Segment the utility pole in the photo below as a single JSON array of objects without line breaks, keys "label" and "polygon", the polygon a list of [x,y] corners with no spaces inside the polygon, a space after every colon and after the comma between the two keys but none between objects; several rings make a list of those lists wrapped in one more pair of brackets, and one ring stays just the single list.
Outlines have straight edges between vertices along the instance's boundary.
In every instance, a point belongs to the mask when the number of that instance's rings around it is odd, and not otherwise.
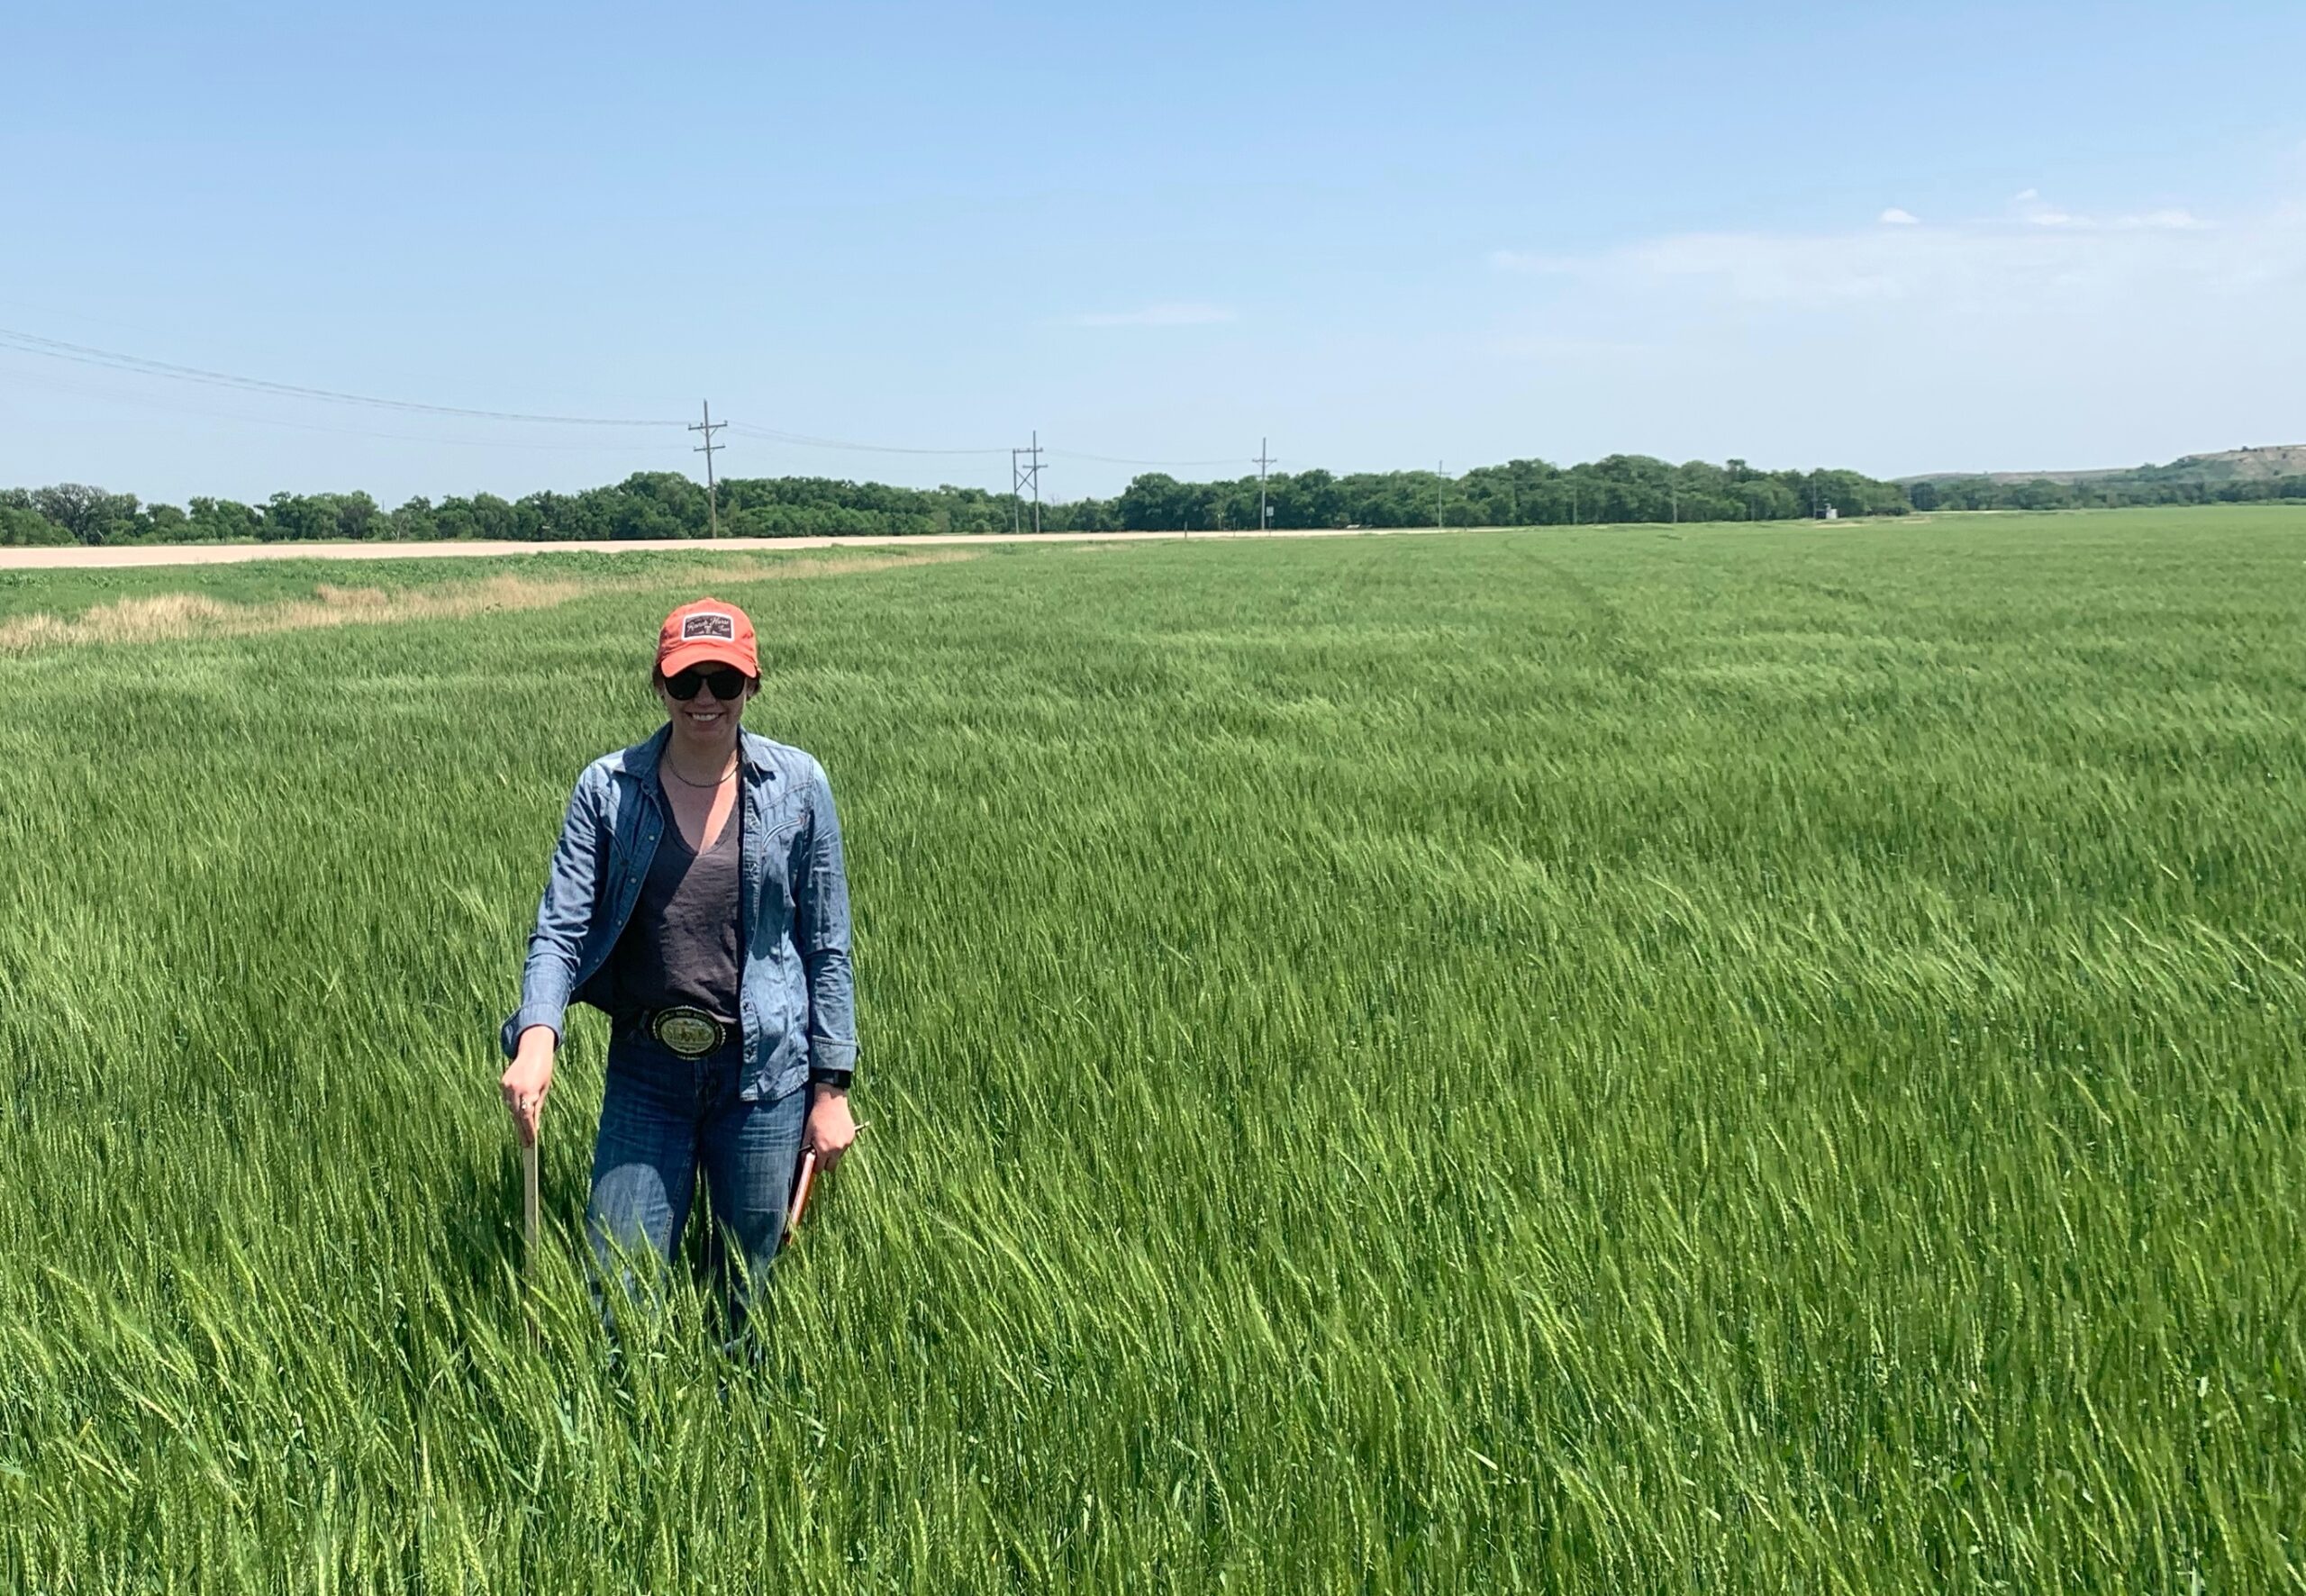
[{"label": "utility pole", "polygon": [[[1031,434],[1032,441],[1029,448],[1012,449],[1012,492],[1016,496],[1015,515],[1021,521],[1022,497],[1029,486],[1032,495],[1034,530],[1037,535],[1041,531],[1040,482],[1041,448],[1038,443],[1038,433],[1036,429]],[[1029,458],[1029,463],[1021,463],[1021,457]]]},{"label": "utility pole", "polygon": [[1269,511],[1266,494],[1266,473],[1270,464],[1275,463],[1269,454],[1269,440],[1260,438],[1260,455],[1256,461],[1260,467],[1260,531],[1269,531]]},{"label": "utility pole", "polygon": [[713,436],[729,423],[713,423],[710,419],[709,400],[703,403],[703,422],[689,425],[686,430],[702,432],[704,441],[692,451],[704,453],[708,481],[708,500],[712,538],[718,538],[717,512],[717,491],[712,457],[718,449],[727,447],[715,445]]},{"label": "utility pole", "polygon": [[1437,530],[1445,527],[1444,495],[1447,476],[1441,461],[1437,461]]}]

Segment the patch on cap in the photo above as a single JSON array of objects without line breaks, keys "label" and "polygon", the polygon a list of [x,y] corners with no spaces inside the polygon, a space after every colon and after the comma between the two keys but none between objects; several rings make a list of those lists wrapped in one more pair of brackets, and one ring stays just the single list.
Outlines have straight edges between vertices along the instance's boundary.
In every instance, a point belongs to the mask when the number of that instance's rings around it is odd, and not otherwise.
[{"label": "patch on cap", "polygon": [[734,640],[735,628],[733,618],[725,612],[700,612],[685,616],[682,621],[680,638],[683,642],[702,638]]}]

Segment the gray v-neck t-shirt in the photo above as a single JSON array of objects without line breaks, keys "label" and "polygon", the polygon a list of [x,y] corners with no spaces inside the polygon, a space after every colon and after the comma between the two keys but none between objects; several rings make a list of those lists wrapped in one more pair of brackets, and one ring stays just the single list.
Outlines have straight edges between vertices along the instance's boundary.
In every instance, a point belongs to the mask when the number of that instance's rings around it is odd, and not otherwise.
[{"label": "gray v-neck t-shirt", "polygon": [[727,1024],[737,1024],[740,967],[739,921],[742,801],[724,821],[719,835],[703,851],[693,850],[668,814],[641,890],[612,957],[620,1012],[690,1005]]}]

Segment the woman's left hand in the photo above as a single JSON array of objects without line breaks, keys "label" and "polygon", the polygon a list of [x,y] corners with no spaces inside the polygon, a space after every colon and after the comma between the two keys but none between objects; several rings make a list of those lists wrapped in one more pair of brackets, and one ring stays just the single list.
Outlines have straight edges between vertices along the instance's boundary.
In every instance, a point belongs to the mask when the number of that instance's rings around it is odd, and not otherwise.
[{"label": "woman's left hand", "polygon": [[846,1090],[822,1085],[811,1087],[812,1096],[803,1138],[803,1147],[816,1151],[820,1174],[830,1172],[854,1142],[858,1129],[850,1112]]}]

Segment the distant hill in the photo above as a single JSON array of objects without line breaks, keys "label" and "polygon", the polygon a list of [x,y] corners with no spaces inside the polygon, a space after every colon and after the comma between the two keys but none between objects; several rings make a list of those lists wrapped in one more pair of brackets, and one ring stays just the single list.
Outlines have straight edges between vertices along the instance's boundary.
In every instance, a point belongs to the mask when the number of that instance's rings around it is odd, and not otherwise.
[{"label": "distant hill", "polygon": [[1926,475],[1897,481],[1915,510],[2050,510],[2072,508],[2306,500],[2306,445],[2283,445],[2186,456],[2165,464],[2124,468]]},{"label": "distant hill", "polygon": [[1893,479],[1902,485],[1982,479],[2000,485],[2042,481],[2064,485],[2107,483],[2110,479],[2129,478],[2143,483],[2216,483],[2254,481],[2306,475],[2306,444],[2253,447],[2182,457],[2165,465],[2085,469],[2000,472],[1938,472]]}]

